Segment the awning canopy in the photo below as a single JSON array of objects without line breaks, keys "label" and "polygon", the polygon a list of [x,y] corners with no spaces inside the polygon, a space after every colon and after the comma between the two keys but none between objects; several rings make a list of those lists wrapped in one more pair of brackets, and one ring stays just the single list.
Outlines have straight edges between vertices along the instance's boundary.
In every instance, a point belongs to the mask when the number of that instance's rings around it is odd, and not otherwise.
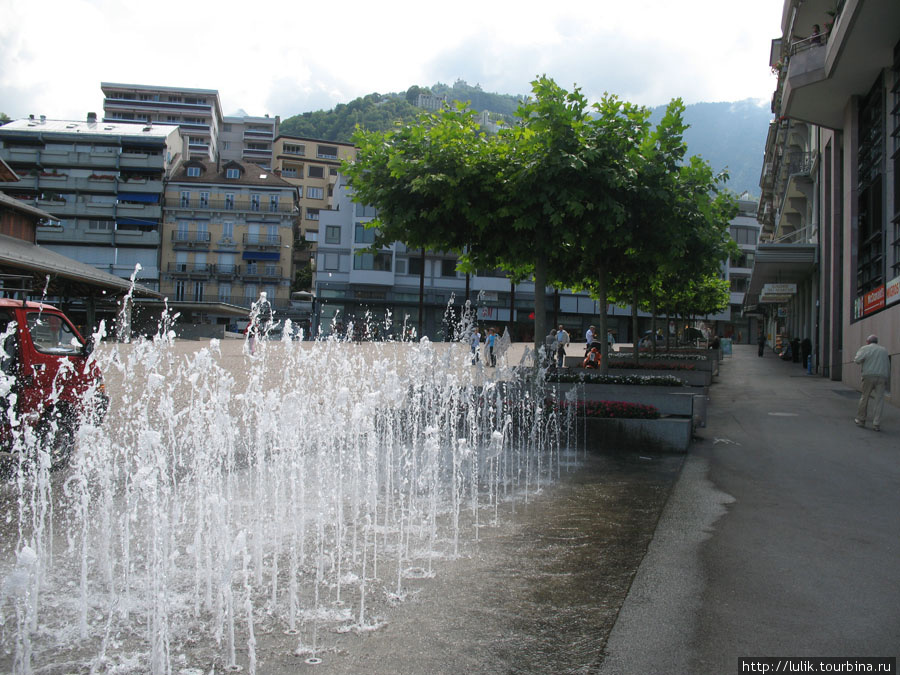
[{"label": "awning canopy", "polygon": [[251,309],[236,305],[220,302],[186,301],[174,301],[170,299],[166,301],[155,299],[143,298],[135,300],[135,305],[155,311],[161,311],[166,308],[180,312],[197,312],[225,316],[248,317]]},{"label": "awning canopy", "polygon": [[764,284],[797,284],[807,280],[815,271],[818,260],[818,244],[777,244],[772,243],[758,245],[749,287],[744,299],[744,307],[758,306]]},{"label": "awning canopy", "polygon": [[244,251],[241,259],[248,260],[272,260],[276,261],[280,259],[280,253],[277,252]]},{"label": "awning canopy", "polygon": [[153,193],[125,192],[118,192],[118,200],[121,201],[148,203],[159,203],[159,194]]},{"label": "awning canopy", "polygon": [[119,217],[116,220],[117,224],[124,225],[151,226],[156,226],[159,224],[158,220],[152,219],[146,219]]}]

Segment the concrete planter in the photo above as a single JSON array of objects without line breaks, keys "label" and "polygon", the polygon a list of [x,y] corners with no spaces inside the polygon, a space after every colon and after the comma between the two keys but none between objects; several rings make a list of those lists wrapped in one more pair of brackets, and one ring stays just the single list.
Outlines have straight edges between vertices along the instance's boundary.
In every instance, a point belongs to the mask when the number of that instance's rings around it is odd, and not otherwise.
[{"label": "concrete planter", "polygon": [[643,385],[589,384],[579,385],[572,383],[560,383],[555,385],[560,399],[564,399],[568,393],[574,390],[579,400],[608,401],[617,401],[650,405],[658,409],[661,415],[683,417],[693,420],[693,427],[705,427],[707,418],[707,397],[705,393],[699,393],[692,387],[674,387]]},{"label": "concrete planter", "polygon": [[622,450],[652,452],[686,452],[690,443],[692,432],[692,424],[690,419],[676,418],[665,418],[653,420],[635,419],[580,418],[577,422],[576,435],[580,446],[589,450],[602,451],[615,451]]}]

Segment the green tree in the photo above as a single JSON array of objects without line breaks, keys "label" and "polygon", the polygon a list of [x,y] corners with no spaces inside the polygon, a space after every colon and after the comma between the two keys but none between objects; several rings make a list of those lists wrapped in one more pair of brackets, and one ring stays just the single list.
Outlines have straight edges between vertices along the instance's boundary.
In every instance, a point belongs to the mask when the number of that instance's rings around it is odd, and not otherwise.
[{"label": "green tree", "polygon": [[3,112],[0,112],[0,124],[4,124],[13,120],[9,117]]}]

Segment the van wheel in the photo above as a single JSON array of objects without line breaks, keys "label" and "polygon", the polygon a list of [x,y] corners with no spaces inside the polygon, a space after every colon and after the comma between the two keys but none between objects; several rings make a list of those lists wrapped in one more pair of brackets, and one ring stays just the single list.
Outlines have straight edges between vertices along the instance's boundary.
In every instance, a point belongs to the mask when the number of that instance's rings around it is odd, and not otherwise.
[{"label": "van wheel", "polygon": [[75,429],[72,416],[61,410],[56,413],[55,428],[52,417],[52,413],[44,418],[39,429],[40,445],[50,454],[50,471],[59,470],[67,466],[75,444]]}]

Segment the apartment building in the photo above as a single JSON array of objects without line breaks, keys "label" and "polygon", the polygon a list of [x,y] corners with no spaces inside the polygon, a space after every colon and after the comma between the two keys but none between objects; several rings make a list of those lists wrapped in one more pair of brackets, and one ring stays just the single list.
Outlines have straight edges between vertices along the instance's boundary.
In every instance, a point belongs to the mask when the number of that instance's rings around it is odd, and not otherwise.
[{"label": "apartment building", "polygon": [[[411,250],[398,241],[375,253],[368,251],[374,240],[374,232],[364,226],[376,216],[374,208],[354,203],[344,178],[340,176],[335,187],[333,208],[320,213],[318,246],[316,251],[315,292],[319,306],[319,326],[326,334],[334,323],[346,326],[352,321],[357,327],[367,321],[381,335],[401,336],[404,327],[421,328],[421,334],[440,341],[449,338],[468,297],[476,319],[484,325],[495,325],[502,332],[508,327],[514,340],[530,342],[533,338],[534,283],[512,284],[501,270],[485,270],[469,276],[457,271],[457,255],[436,251]],[[563,324],[575,340],[582,339],[588,326],[595,322],[603,307],[586,294],[547,288],[548,325]],[[619,341],[630,341],[630,308],[611,306],[607,308],[609,326]],[[640,312],[642,329],[649,328],[649,315]],[[424,287],[420,302],[420,283],[424,269]]]},{"label": "apartment building", "polygon": [[174,303],[189,303],[197,313],[193,322],[226,324],[234,321],[234,314],[210,305],[204,312],[202,303],[218,303],[249,308],[264,291],[275,309],[287,311],[290,307],[290,289],[292,278],[291,255],[294,243],[294,222],[297,210],[297,189],[272,173],[253,164],[233,160],[219,163],[191,158],[179,166],[166,186],[165,199],[166,214],[161,251],[162,276],[160,289]]},{"label": "apartment building", "polygon": [[356,159],[356,148],[350,144],[319,140],[287,135],[278,135],[274,142],[273,170],[283,179],[298,189],[300,212],[295,237],[306,244],[295,251],[294,264],[299,269],[309,265],[316,259],[316,250],[320,236],[320,213],[334,208],[334,193],[342,161]]},{"label": "apartment building", "polygon": [[100,122],[90,115],[87,121],[62,121],[34,118],[13,121],[0,127],[0,155],[21,179],[4,187],[8,195],[51,214],[55,220],[36,228],[36,242],[60,254],[126,279],[135,274],[138,282],[153,289],[159,286],[158,256],[164,179],[169,168],[182,156],[182,139],[177,126],[152,124],[142,125]]},{"label": "apartment building", "polygon": [[[900,4],[893,0],[784,0],[780,38],[773,40],[770,66],[778,75],[761,183],[763,190],[759,210],[762,232],[746,303],[761,311],[770,340],[779,334],[813,339],[817,372],[855,387],[860,385],[859,369],[851,360],[868,335],[875,334],[892,355],[900,353],[900,168]],[[900,357],[893,359],[892,395],[900,401]]]},{"label": "apartment building", "polygon": [[224,117],[218,143],[221,161],[233,160],[252,163],[271,170],[273,166],[274,148],[274,141],[278,133],[280,119],[277,115],[273,118],[267,116],[257,117],[238,114]]},{"label": "apartment building", "polygon": [[147,122],[177,125],[185,137],[185,156],[205,158],[214,160],[218,151],[218,136],[223,123],[222,105],[217,90],[184,88],[150,85],[101,82],[101,89],[104,95],[103,112],[103,121],[107,123],[131,122],[136,123]]}]

